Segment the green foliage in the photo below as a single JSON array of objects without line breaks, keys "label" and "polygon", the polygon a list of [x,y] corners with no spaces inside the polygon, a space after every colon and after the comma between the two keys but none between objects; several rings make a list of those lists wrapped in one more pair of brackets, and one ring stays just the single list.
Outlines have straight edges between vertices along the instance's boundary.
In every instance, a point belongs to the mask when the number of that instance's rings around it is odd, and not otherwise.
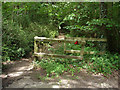
[{"label": "green foliage", "polygon": [[13,47],[7,46],[4,45],[2,48],[3,53],[2,51],[3,55],[2,53],[3,57],[3,59],[2,57],[3,61],[17,60],[18,58],[22,58],[25,54],[25,52],[23,48],[19,48],[15,45],[11,46]]},{"label": "green foliage", "polygon": [[86,57],[88,56],[84,57],[84,60],[83,61],[79,61],[72,59],[52,59],[54,58],[50,59],[43,59],[37,64],[39,64],[38,66],[42,67],[45,71],[46,69],[47,75],[48,76],[58,76],[64,73],[65,72],[71,72],[71,74],[73,77],[76,72],[80,72],[80,68],[87,69],[87,71],[90,71],[94,73],[102,73],[106,76],[113,73],[113,70],[119,70],[120,67],[119,67],[118,63],[120,59],[118,57],[120,56],[116,55],[118,54],[112,55],[109,57],[107,57],[111,54],[106,54],[102,56],[97,56],[95,55],[88,58]]},{"label": "green foliage", "polygon": [[42,80],[43,81],[48,77],[43,77],[38,75],[38,77],[37,75],[38,79]]},{"label": "green foliage", "polygon": [[[104,32],[106,30],[110,32],[107,33],[110,39],[111,40],[109,44],[110,46],[115,47],[115,48],[118,52],[120,48],[120,37],[119,32],[120,24],[118,23],[120,20],[118,20],[119,16],[119,10],[120,4],[115,2],[116,3],[107,3],[107,5],[109,5],[107,17],[105,20],[105,18],[101,19],[100,16],[100,11],[99,2],[89,3],[79,2],[81,3],[73,2],[75,3],[65,2],[58,2],[60,3],[53,2],[49,2],[45,3],[41,2],[37,3],[34,2],[30,3],[22,2],[24,3],[8,2],[7,3],[3,3],[2,7],[3,21],[3,33],[2,37],[3,41],[2,45],[2,51],[3,61],[10,60],[16,60],[21,58],[24,56],[29,54],[29,52],[33,51],[33,46],[34,36],[47,37],[54,37],[58,35],[58,31],[57,29],[61,24],[65,24],[62,29],[70,31],[71,32],[67,34],[67,38],[72,36],[77,37],[92,37],[94,36],[92,34],[97,33],[97,34],[98,35],[93,37],[97,37],[101,38],[106,37]],[[94,72],[98,72],[106,74],[107,73],[111,73],[112,69],[118,70],[119,55],[115,54],[114,56],[108,53],[102,56],[90,55],[85,55],[85,57],[83,61],[78,61],[74,59],[53,59],[53,61],[49,60],[42,60],[38,65],[39,67],[39,65],[45,69],[48,74],[49,75],[54,73],[57,75],[61,74],[65,71],[69,71],[74,75],[76,68],[79,72],[79,68],[85,68]],[[87,51],[91,50],[97,52],[99,47],[92,47],[95,46],[90,43],[88,44],[90,45],[86,46],[85,51]],[[68,49],[72,49],[79,50],[81,49],[81,45],[67,44]],[[58,48],[60,49],[59,50],[55,50],[55,53],[63,54],[63,48],[62,46]],[[70,55],[74,55],[78,56],[80,54],[67,54]],[[70,68],[70,64],[72,67],[74,68]],[[103,26],[104,26],[104,30],[103,30]],[[113,45],[110,45],[112,43]]]},{"label": "green foliage", "polygon": [[120,68],[118,64],[119,64],[120,59],[118,54],[116,54],[112,55],[108,53],[109,54],[107,54],[100,56],[96,56],[92,57],[90,61],[92,62],[92,63],[89,68],[90,71],[99,73],[103,73],[105,75],[112,74],[112,71],[115,70],[119,70],[119,68]]},{"label": "green foliage", "polygon": [[[4,3],[3,6],[3,37],[2,35],[3,41],[2,51],[3,53],[3,61],[10,60],[14,60],[22,58],[23,56],[27,56],[29,53],[29,52],[33,51],[33,45],[34,37],[36,36],[53,37],[57,36],[58,34],[57,30],[54,25],[49,24],[49,19],[47,15],[48,12],[46,7],[45,3],[11,3]],[[38,18],[38,17],[36,16],[43,17],[39,19]]]},{"label": "green foliage", "polygon": [[62,73],[67,70],[63,64],[60,64],[60,62],[55,62],[55,60],[49,59],[42,59],[41,61],[36,64],[40,65],[43,69],[45,69],[47,73],[47,76],[56,75],[57,76],[61,74]]},{"label": "green foliage", "polygon": [[100,26],[105,25],[106,26],[109,31],[111,27],[112,28],[114,26],[118,27],[120,25],[117,24],[113,21],[109,19],[92,19],[94,20],[89,21],[86,23],[88,26],[92,25],[96,25]]},{"label": "green foliage", "polygon": [[[17,24],[9,20],[5,20],[3,23],[3,31],[4,29],[3,34],[3,38],[2,36],[3,40],[3,44],[2,48],[3,56],[3,60],[15,60],[19,58],[23,58],[21,57],[25,55],[25,51],[26,51],[25,49],[29,48],[27,39],[24,38],[28,38],[27,37],[25,33],[22,29],[22,28],[17,25]],[[11,24],[8,23],[12,22]]]},{"label": "green foliage", "polygon": [[[52,29],[56,29],[52,26],[48,25],[49,26],[45,25],[41,25],[36,23],[31,23],[28,28],[27,28],[23,30],[22,27],[19,26],[19,25],[9,20],[5,20],[3,24],[3,31],[4,29],[3,34],[4,34],[3,37],[3,58],[4,56],[3,60],[9,58],[10,60],[14,60],[18,58],[18,59],[23,57],[23,56],[27,54],[31,51],[32,51],[33,47],[33,39],[36,35],[37,36],[43,37],[41,36],[48,37],[54,37],[58,35],[58,32],[55,30]],[[12,22],[11,24],[8,23]]]},{"label": "green foliage", "polygon": [[[74,76],[76,72],[80,72],[80,69],[87,69],[85,70],[90,71],[94,73],[103,73],[103,75],[108,76],[106,75],[112,74],[114,70],[119,70],[119,68],[120,68],[118,64],[119,64],[120,60],[120,55],[118,54],[110,54],[108,51],[107,53],[103,55],[99,55],[93,54],[94,55],[85,54],[83,60],[81,61],[76,59],[72,59],[52,58],[43,59],[39,62],[40,61],[36,61],[36,65],[38,65],[38,67],[42,67],[45,71],[46,69],[47,76],[58,76],[64,73],[65,72],[70,72],[72,76]],[[93,51],[97,53],[100,52],[97,49],[92,47],[94,45],[89,42],[87,45],[91,45],[85,47],[85,51]],[[81,48],[81,46],[79,45],[69,44],[65,44],[67,45],[67,49],[80,50]],[[54,52],[56,53],[63,54],[62,50],[60,49],[64,49],[63,48],[62,44],[60,48],[59,46],[58,52]],[[77,54],[73,53],[75,54],[68,54],[72,56],[73,55],[78,56],[81,54]],[[67,53],[66,54],[67,56]]]},{"label": "green foliage", "polygon": [[[33,31],[35,35],[41,37],[54,37],[58,35],[58,33],[55,27],[51,25],[45,25],[41,24],[43,25],[33,22],[35,23],[31,23],[29,27],[28,26],[27,30],[32,33]],[[32,36],[32,38],[33,38],[33,37]]]}]

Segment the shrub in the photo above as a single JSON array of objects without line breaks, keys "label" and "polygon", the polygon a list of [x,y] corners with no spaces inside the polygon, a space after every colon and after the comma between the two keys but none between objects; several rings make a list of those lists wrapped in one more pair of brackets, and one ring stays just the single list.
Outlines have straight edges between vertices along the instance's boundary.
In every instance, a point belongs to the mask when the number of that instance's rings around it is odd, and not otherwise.
[{"label": "shrub", "polygon": [[[84,57],[82,61],[75,59],[67,59],[55,58],[43,59],[40,61],[38,66],[39,66],[46,70],[48,76],[49,75],[51,76],[52,74],[59,75],[66,71],[68,71],[72,73],[72,77],[76,72],[76,71],[79,72],[80,70],[80,68],[87,69],[85,70],[90,71],[94,73],[103,73],[105,75],[113,74],[111,73],[115,70],[119,70],[119,68],[120,68],[118,64],[120,61],[120,57],[119,59],[120,55],[118,54],[114,54],[112,55],[111,53],[107,52],[103,55],[95,55],[97,54],[90,55],[88,54],[84,55]],[[63,49],[63,47],[61,44],[61,48],[60,46],[56,53],[60,52],[58,53],[62,54],[63,53],[61,49]],[[67,45],[69,49],[73,47],[75,45],[71,44],[67,44]],[[88,51],[89,50],[93,50],[90,46],[89,48],[87,47],[84,48]],[[79,51],[80,47],[79,46],[75,46],[77,47],[74,47],[74,49],[78,49]],[[68,54],[71,55],[75,55],[77,56],[81,54]],[[98,52],[95,48],[94,51]]]},{"label": "shrub", "polygon": [[95,55],[97,56],[94,55],[91,59],[92,64],[90,66],[89,70],[93,72],[102,73],[105,75],[110,74],[112,74],[112,71],[115,70],[119,70],[119,68],[120,68],[118,64],[120,60],[119,55],[117,54],[111,55],[113,54],[107,53],[106,54],[101,56]]},{"label": "shrub", "polygon": [[3,61],[8,60],[13,60],[22,58],[24,56],[30,54],[28,53],[32,51],[34,46],[33,45],[34,40],[34,36],[49,37],[55,37],[58,33],[56,29],[52,26],[48,25],[43,25],[43,24],[41,25],[37,23],[31,23],[29,26],[29,27],[23,29],[20,24],[19,26],[18,23],[14,22],[11,20],[9,20],[3,19],[3,44],[2,49],[3,47],[2,51],[3,53],[2,57],[3,55]]},{"label": "shrub", "polygon": [[30,31],[32,34],[34,32],[36,36],[45,37],[54,37],[58,35],[58,32],[56,28],[51,25],[47,25],[41,24],[34,22],[35,23],[31,23],[29,27],[28,26],[27,31]]}]

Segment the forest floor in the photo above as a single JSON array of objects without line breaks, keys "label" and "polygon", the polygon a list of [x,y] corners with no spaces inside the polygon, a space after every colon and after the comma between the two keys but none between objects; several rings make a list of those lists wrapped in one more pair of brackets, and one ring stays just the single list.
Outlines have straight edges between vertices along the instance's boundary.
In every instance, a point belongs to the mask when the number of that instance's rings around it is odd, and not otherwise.
[{"label": "forest floor", "polygon": [[95,75],[96,74],[89,74],[84,70],[83,70],[77,75],[78,77],[77,79],[72,77],[72,75],[68,73],[64,73],[64,74],[58,77],[52,78],[47,79],[43,80],[38,79],[38,74],[39,76],[43,76],[45,75],[45,71],[44,70],[40,68],[41,69],[34,69],[32,63],[32,59],[25,59],[25,58],[18,61],[16,61],[9,63],[8,67],[3,73],[0,77],[2,77],[2,82],[3,88],[118,88],[118,78],[117,76],[113,77],[106,78],[99,74]]},{"label": "forest floor", "polygon": [[33,68],[33,64],[32,63],[33,59],[31,58],[23,58],[23,59],[16,61],[11,61],[7,63],[3,63],[8,65],[7,66],[7,67],[0,76],[2,79],[2,84],[3,88],[118,88],[118,75],[116,74],[113,75],[115,76],[111,76],[108,78],[105,77],[100,74],[96,74],[96,75],[91,73],[88,74],[85,69],[81,70],[78,74],[77,72],[77,78],[73,77],[70,73],[65,73],[58,77],[50,78],[45,79],[45,80],[37,78],[40,76],[42,77],[46,75],[46,71],[41,68],[37,69]]}]

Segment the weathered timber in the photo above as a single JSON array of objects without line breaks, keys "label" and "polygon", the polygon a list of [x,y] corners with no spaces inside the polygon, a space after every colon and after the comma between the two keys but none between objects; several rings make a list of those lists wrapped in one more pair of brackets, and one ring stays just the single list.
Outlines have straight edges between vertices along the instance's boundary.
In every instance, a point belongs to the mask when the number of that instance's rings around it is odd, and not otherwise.
[{"label": "weathered timber", "polygon": [[107,40],[108,39],[96,38],[86,38],[74,37],[66,37],[66,39],[68,39],[69,41],[69,39],[73,40],[77,40],[78,41],[80,40],[83,41],[81,40],[86,41],[99,41],[106,42]]},{"label": "weathered timber", "polygon": [[[34,53],[37,53],[38,51],[38,46],[36,40],[34,40]],[[36,61],[37,57],[35,55],[34,57],[34,61]]]},{"label": "weathered timber", "polygon": [[78,59],[82,60],[84,58],[81,56],[72,56],[66,55],[54,54],[41,53],[34,53],[34,56],[41,57],[46,56],[53,57],[66,58]]},{"label": "weathered timber", "polygon": [[[93,51],[87,52],[89,51],[83,53],[86,54],[96,54],[101,55],[106,53],[104,51],[102,52],[97,53]],[[81,53],[81,50],[65,50],[66,53]]]},{"label": "weathered timber", "polygon": [[83,56],[84,52],[84,47],[86,43],[85,41],[83,44],[82,42],[82,45],[80,55]]},{"label": "weathered timber", "polygon": [[[40,37],[35,37],[35,40],[38,41],[58,41],[63,42],[74,43],[76,40],[68,40],[63,38],[61,39],[56,38],[52,38]],[[78,41],[80,42],[78,43],[84,43],[86,41],[84,40],[77,40]]]},{"label": "weathered timber", "polygon": [[[66,43],[64,41],[64,52],[65,54],[66,47]],[[63,38],[66,39],[66,37]]]},{"label": "weathered timber", "polygon": [[[100,55],[105,53],[106,52],[101,52],[97,53],[92,51],[88,52],[89,51],[85,52],[84,51],[84,47],[86,43],[86,41],[99,41],[106,42],[107,40],[106,39],[96,38],[87,38],[73,37],[67,38],[67,37],[60,39],[56,38],[52,38],[40,37],[36,37],[38,36],[34,37],[34,54],[35,60],[38,56],[39,57],[47,56],[52,57],[67,58],[79,59],[82,60],[83,59],[83,55],[86,54],[99,54]],[[38,49],[38,43],[37,43],[39,40],[39,44],[41,42],[50,42],[48,41],[56,42],[56,41],[60,42],[64,42],[64,52],[67,53],[80,53],[80,56],[71,56],[67,55],[53,54],[41,53],[43,52],[37,53],[39,52]],[[82,47],[81,46],[81,51],[79,50],[66,50],[66,41],[68,43],[72,43],[76,42],[77,40],[79,45],[80,43]]]},{"label": "weathered timber", "polygon": [[65,54],[66,47],[66,43],[64,43],[64,52]]},{"label": "weathered timber", "polygon": [[38,51],[38,46],[36,40],[34,40],[34,53],[37,53]]}]

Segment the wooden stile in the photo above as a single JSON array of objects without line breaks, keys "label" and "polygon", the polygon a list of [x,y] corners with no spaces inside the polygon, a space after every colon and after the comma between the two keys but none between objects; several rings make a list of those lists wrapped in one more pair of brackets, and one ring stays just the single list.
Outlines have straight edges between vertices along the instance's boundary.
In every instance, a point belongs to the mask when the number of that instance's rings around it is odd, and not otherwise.
[{"label": "wooden stile", "polygon": [[75,37],[66,37],[66,39],[71,40],[75,40],[80,41],[78,40],[87,41],[97,41],[106,42],[107,40],[108,39],[96,38],[87,38]]},{"label": "wooden stile", "polygon": [[[101,39],[97,38],[87,38],[73,37],[67,38],[69,37],[61,38],[63,39],[53,38],[39,37],[35,36],[37,37],[34,37],[34,55],[35,59],[37,57],[42,57],[46,56],[53,57],[66,58],[70,58],[82,60],[83,59],[83,55],[86,54],[99,54],[100,55],[106,53],[104,52],[97,53],[92,51],[88,52],[89,51],[85,52],[84,49],[84,47],[86,43],[86,41],[98,41],[105,42],[108,40],[104,39],[99,38]],[[59,41],[60,42],[64,42],[64,53],[80,53],[80,56],[72,56],[66,55],[54,54],[50,54],[46,53],[38,52],[38,47],[37,43],[38,41],[41,42],[47,42],[51,41],[54,42]],[[81,50],[66,50],[66,43],[74,43],[76,41],[80,42],[77,44],[81,44],[82,48],[81,46]]]},{"label": "wooden stile", "polygon": [[48,57],[53,57],[66,58],[78,59],[82,60],[84,58],[81,56],[72,56],[66,55],[54,54],[41,53],[35,53],[34,55],[39,57],[50,56]]},{"label": "wooden stile", "polygon": [[[35,40],[38,41],[56,41],[54,42],[58,41],[66,43],[73,43],[77,40],[71,40],[62,38],[62,39],[55,38],[51,38],[41,37],[35,37]],[[85,42],[85,40],[78,40],[80,43]]]},{"label": "wooden stile", "polygon": [[[104,51],[102,52],[97,53],[93,51],[88,52],[90,51],[85,52],[84,50],[84,54],[94,54],[101,55],[105,53]],[[65,50],[66,53],[81,53],[81,50]]]}]

